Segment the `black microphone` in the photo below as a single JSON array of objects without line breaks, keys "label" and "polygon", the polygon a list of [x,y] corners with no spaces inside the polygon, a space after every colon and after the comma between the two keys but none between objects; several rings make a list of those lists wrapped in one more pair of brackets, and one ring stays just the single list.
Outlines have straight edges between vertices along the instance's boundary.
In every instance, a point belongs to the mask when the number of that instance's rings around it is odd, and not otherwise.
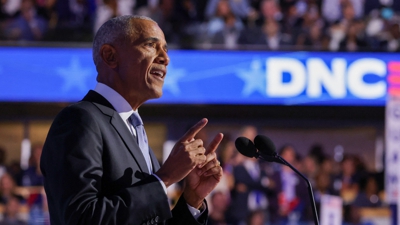
[{"label": "black microphone", "polygon": [[266,161],[271,162],[275,162],[283,164],[282,162],[274,157],[267,155],[262,152],[258,151],[256,147],[253,142],[249,139],[245,137],[240,137],[236,139],[235,144],[236,147],[239,152],[243,155],[250,158],[254,158],[253,157],[257,159],[260,158]]},{"label": "black microphone", "polygon": [[243,155],[250,158],[259,158],[259,153],[258,155],[257,150],[254,144],[250,139],[244,137],[240,137],[236,139],[235,144],[236,147],[239,152]]},{"label": "black microphone", "polygon": [[271,139],[265,136],[261,135],[257,135],[254,140],[255,146],[262,154],[273,158],[275,163],[275,161],[279,161],[283,164],[289,167],[306,181],[308,188],[309,195],[312,205],[314,220],[315,225],[319,225],[318,215],[317,212],[313,193],[312,186],[309,180],[301,173],[283,158],[276,153],[276,149]]}]

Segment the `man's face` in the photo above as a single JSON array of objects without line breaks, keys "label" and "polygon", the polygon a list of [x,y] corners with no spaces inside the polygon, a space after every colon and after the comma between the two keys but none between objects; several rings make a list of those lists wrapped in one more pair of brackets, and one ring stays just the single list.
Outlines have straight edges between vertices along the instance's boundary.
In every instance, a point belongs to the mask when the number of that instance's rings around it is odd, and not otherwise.
[{"label": "man's face", "polygon": [[162,90],[169,60],[167,53],[167,47],[165,38],[162,31],[155,22],[141,19],[137,19],[132,22],[135,31],[130,40],[125,41],[125,42],[117,47],[119,62],[118,69],[119,78],[121,81],[119,89],[120,94],[130,103],[138,101],[143,102],[153,98],[159,98],[162,94]]}]

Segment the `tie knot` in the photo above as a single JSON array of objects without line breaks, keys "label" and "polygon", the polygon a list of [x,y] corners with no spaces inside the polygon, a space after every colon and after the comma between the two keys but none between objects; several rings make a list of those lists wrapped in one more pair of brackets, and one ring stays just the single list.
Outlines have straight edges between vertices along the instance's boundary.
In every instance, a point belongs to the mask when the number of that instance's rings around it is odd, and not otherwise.
[{"label": "tie knot", "polygon": [[137,126],[143,125],[143,124],[142,120],[140,116],[137,112],[133,112],[133,113],[130,118],[131,118],[132,125],[136,127]]}]

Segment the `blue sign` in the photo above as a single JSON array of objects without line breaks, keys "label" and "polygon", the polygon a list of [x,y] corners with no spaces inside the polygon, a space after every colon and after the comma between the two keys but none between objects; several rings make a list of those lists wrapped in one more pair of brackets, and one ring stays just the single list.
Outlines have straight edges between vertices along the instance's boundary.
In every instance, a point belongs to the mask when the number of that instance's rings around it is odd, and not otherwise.
[{"label": "blue sign", "polygon": [[[212,51],[172,50],[168,53],[171,59],[164,85],[163,96],[159,99],[149,101],[149,103],[166,104],[251,104],[258,105],[262,104],[277,105],[342,105],[385,106],[387,92],[399,92],[400,86],[400,54],[378,53],[364,53],[268,52],[242,51]],[[92,60],[91,49],[87,48],[38,48],[0,47],[0,101],[7,102],[72,102],[79,101],[89,90],[94,88],[96,84],[96,71]]]}]

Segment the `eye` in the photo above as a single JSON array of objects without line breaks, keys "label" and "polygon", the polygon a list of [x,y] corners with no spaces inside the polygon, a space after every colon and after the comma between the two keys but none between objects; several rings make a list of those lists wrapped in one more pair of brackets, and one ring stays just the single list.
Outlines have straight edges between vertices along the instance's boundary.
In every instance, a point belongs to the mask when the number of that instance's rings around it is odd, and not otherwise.
[{"label": "eye", "polygon": [[146,46],[155,48],[156,47],[156,43],[154,42],[150,42],[145,44]]}]

